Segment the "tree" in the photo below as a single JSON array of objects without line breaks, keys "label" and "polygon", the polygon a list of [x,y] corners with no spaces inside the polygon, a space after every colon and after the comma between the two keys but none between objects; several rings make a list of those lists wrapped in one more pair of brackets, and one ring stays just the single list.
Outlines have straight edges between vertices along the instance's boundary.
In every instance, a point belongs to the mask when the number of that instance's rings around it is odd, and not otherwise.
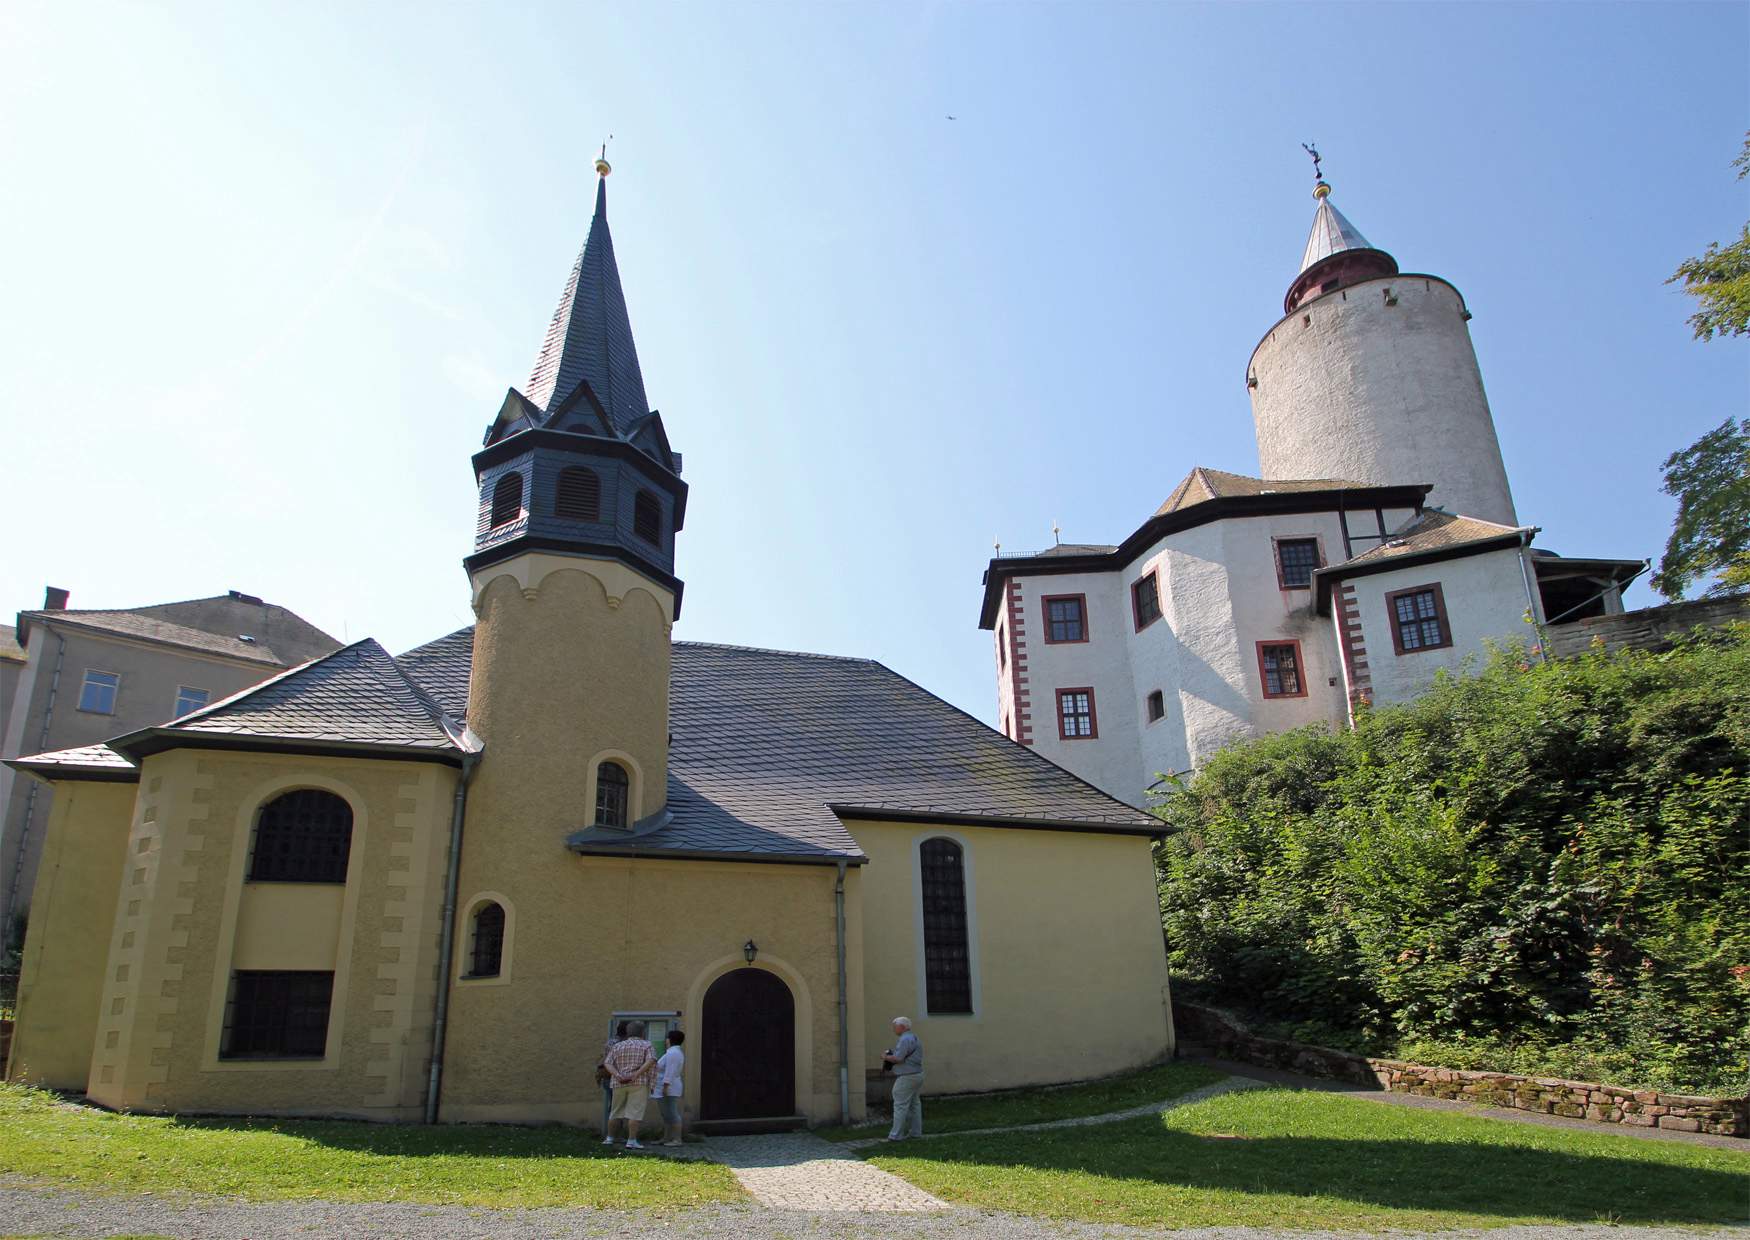
[{"label": "tree", "polygon": [[[1723,247],[1712,242],[1701,256],[1684,261],[1666,283],[1682,281],[1685,291],[1697,299],[1701,307],[1688,320],[1697,339],[1710,340],[1716,335],[1750,335],[1750,222],[1747,222],[1739,239]],[[1733,162],[1740,181],[1750,175],[1750,135],[1746,136],[1744,149]]]},{"label": "tree", "polygon": [[1676,602],[1691,583],[1717,574],[1719,578],[1705,593],[1719,595],[1750,589],[1750,418],[1735,422],[1730,418],[1685,449],[1669,456],[1663,464],[1664,492],[1678,499],[1679,507],[1660,567],[1651,582],[1667,598]]}]

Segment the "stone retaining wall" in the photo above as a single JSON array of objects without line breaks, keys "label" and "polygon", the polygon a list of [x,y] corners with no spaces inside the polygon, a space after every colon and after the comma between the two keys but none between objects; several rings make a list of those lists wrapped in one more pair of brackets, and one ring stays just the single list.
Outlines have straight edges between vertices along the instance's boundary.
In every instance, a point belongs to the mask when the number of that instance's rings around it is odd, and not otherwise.
[{"label": "stone retaining wall", "polygon": [[1674,640],[1689,635],[1698,627],[1718,628],[1732,622],[1750,622],[1750,594],[1713,599],[1702,599],[1546,626],[1544,634],[1545,648],[1555,658],[1568,658],[1588,652],[1596,640],[1610,650],[1629,648],[1658,650],[1668,648]]},{"label": "stone retaining wall", "polygon": [[1329,1048],[1256,1036],[1231,1015],[1212,1008],[1175,1001],[1174,1024],[1181,1038],[1200,1043],[1226,1058],[1403,1093],[1465,1101],[1600,1122],[1750,1138],[1750,1098],[1712,1098],[1639,1090],[1552,1078],[1536,1078],[1504,1073],[1449,1069],[1367,1057]]}]

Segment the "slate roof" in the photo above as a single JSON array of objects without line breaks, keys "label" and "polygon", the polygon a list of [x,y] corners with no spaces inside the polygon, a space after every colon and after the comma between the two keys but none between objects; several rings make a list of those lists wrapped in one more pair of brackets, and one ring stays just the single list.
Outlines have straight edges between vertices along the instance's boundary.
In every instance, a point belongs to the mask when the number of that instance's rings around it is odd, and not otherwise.
[{"label": "slate roof", "polygon": [[1154,515],[1176,512],[1211,499],[1293,492],[1313,492],[1359,489],[1368,485],[1351,480],[1326,479],[1268,480],[1197,466],[1173,490]]},{"label": "slate roof", "polygon": [[119,609],[36,609],[17,613],[19,641],[27,641],[32,623],[52,623],[266,666],[291,667],[340,647],[332,637],[288,609],[235,591],[225,595]]},{"label": "slate roof", "polygon": [[1116,545],[1102,544],[1057,544],[1036,553],[1038,558],[1095,554],[1106,554],[1117,550]]},{"label": "slate roof", "polygon": [[1327,196],[1320,199],[1299,271],[1303,273],[1317,262],[1343,251],[1374,248],[1352,223],[1342,215]]},{"label": "slate roof", "polygon": [[86,778],[116,778],[131,779],[137,769],[134,763],[105,744],[101,743],[10,760],[7,765],[61,777],[76,776]]},{"label": "slate roof", "polygon": [[1503,525],[1434,508],[1427,510],[1394,533],[1384,543],[1331,568],[1338,573],[1347,567],[1376,564],[1383,561],[1517,536],[1523,532],[1535,532],[1534,528]]},{"label": "slate roof", "polygon": [[25,625],[33,621],[54,623],[148,641],[269,666],[284,666],[283,662],[266,646],[234,636],[213,633],[127,610],[37,610],[18,613]]}]

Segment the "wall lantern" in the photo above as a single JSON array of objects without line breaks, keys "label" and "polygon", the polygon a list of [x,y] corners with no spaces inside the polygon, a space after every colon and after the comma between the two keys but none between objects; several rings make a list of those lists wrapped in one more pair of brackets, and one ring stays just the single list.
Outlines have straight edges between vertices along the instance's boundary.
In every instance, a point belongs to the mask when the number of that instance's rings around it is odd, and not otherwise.
[{"label": "wall lantern", "polygon": [[747,963],[751,965],[755,960],[759,950],[756,943],[750,938],[743,946],[743,954]]}]

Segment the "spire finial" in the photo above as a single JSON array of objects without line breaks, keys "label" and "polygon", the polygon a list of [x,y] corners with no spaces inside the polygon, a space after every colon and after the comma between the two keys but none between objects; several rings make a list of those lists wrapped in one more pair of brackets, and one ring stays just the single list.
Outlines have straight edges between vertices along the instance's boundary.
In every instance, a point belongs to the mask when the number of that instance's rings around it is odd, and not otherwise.
[{"label": "spire finial", "polygon": [[1054,538],[1054,545],[1061,545],[1061,531],[1060,526],[1055,519],[1052,525],[1052,531]]},{"label": "spire finial", "polygon": [[[607,142],[603,142],[600,152],[594,166],[599,175],[605,178],[611,173],[612,169],[606,158],[606,152]],[[607,141],[612,141],[614,135],[610,134]]]},{"label": "spire finial", "polygon": [[1315,188],[1313,192],[1315,198],[1322,200],[1331,194],[1331,187],[1324,179],[1322,175],[1321,162],[1322,158],[1315,145],[1307,143],[1302,143],[1303,148],[1312,159],[1315,173]]}]

